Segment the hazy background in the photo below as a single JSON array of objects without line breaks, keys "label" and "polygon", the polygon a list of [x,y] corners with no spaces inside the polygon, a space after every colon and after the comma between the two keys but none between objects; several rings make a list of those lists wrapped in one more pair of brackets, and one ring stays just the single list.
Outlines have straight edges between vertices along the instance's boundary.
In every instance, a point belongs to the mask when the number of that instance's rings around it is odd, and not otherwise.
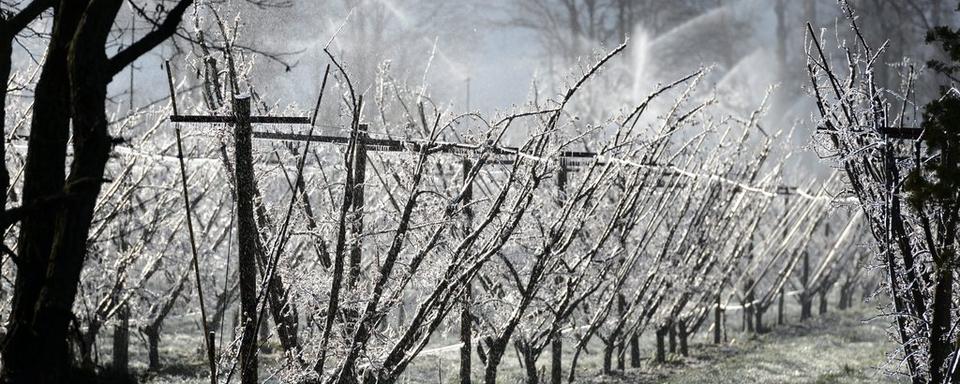
[{"label": "hazy background", "polygon": [[[795,130],[784,142],[782,151],[796,152],[794,171],[823,174],[827,172],[807,149],[811,135],[813,106],[806,94],[806,22],[833,45],[851,36],[837,2],[828,0],[323,0],[273,0],[273,6],[263,7],[244,2],[227,2],[222,16],[229,25],[237,25],[238,44],[256,47],[269,55],[253,55],[254,63],[249,79],[262,97],[277,106],[296,105],[305,110],[314,103],[327,59],[322,50],[327,46],[343,63],[359,91],[369,99],[378,95],[377,74],[384,74],[454,112],[478,111],[490,114],[520,109],[531,100],[552,100],[599,55],[628,40],[627,53],[619,56],[593,88],[578,112],[595,117],[634,105],[658,85],[705,67],[709,72],[704,96],[715,96],[722,109],[746,117],[767,98],[767,112],[760,126],[768,133]],[[894,93],[899,85],[897,74],[906,64],[922,68],[933,49],[921,43],[931,25],[954,24],[956,4],[943,0],[860,0],[850,1],[874,46],[889,43],[879,74],[881,83]],[[184,44],[171,44],[136,63],[134,105],[139,105],[163,98],[167,94],[161,61],[176,54],[192,54]],[[129,102],[130,72],[118,75],[111,87],[119,108]],[[920,98],[936,88],[929,83],[921,87]],[[195,30],[186,22],[184,34]]]}]

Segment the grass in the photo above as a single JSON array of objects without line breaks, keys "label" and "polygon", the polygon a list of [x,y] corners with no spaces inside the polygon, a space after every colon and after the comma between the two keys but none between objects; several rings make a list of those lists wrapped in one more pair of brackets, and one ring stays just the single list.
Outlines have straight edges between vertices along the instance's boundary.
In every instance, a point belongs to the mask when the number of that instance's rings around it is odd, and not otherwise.
[{"label": "grass", "polygon": [[627,371],[617,376],[604,376],[587,382],[597,383],[794,383],[897,383],[897,379],[882,372],[881,367],[886,360],[886,353],[895,347],[888,339],[881,321],[861,322],[872,315],[865,308],[842,313],[831,313],[800,324],[791,324],[775,327],[770,333],[739,340],[735,339],[724,345],[694,345],[688,358],[674,357],[668,364],[658,365],[647,362],[643,367]]},{"label": "grass", "polygon": [[[640,367],[609,375],[600,375],[601,349],[597,343],[588,347],[589,354],[582,356],[578,366],[579,382],[592,384],[659,383],[875,383],[897,383],[897,379],[883,373],[880,368],[887,361],[886,353],[896,348],[884,331],[885,320],[863,321],[876,315],[875,311],[865,307],[819,316],[802,323],[788,310],[790,324],[774,327],[763,336],[738,332],[738,313],[729,313],[728,342],[717,346],[709,342],[710,335],[702,331],[690,340],[690,357],[671,355],[664,365],[645,358]],[[168,368],[159,374],[141,378],[143,383],[203,383],[207,381],[199,349],[183,335],[172,335],[161,344],[163,361]],[[438,355],[419,357],[401,378],[400,383],[457,383],[458,351]],[[506,383],[524,382],[523,371],[511,348],[501,364],[498,382]],[[654,339],[649,335],[641,339],[643,356],[653,356]],[[277,363],[277,356],[269,355],[261,363],[261,373],[271,372]],[[474,382],[482,382],[482,367],[474,355],[473,369]],[[545,354],[539,361],[541,372],[549,372],[549,355]],[[570,351],[569,347],[564,350],[564,369],[569,367]],[[452,340],[439,336],[434,344],[441,345]],[[776,321],[774,314],[767,316],[767,322]],[[142,372],[143,367],[135,363],[133,368]],[[571,341],[564,346],[573,346]]]}]

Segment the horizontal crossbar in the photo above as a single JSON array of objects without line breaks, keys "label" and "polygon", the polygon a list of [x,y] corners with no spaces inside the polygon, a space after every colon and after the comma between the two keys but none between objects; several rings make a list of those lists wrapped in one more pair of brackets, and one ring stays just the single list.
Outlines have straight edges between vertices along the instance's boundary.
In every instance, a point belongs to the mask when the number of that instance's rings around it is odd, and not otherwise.
[{"label": "horizontal crossbar", "polygon": [[[422,141],[387,139],[371,138],[367,137],[359,139],[365,150],[375,152],[419,152],[427,146],[427,151],[434,152],[460,154],[464,155],[478,153],[484,150],[482,146],[469,144],[444,142],[429,143]],[[273,132],[253,131],[253,138],[258,139],[290,141],[344,144],[349,144],[350,137],[345,136],[313,135]],[[595,152],[573,151],[561,152],[559,156],[564,163],[570,165],[576,163],[585,163],[598,156]],[[488,150],[498,155],[516,155],[520,149],[515,147],[493,147]]]},{"label": "horizontal crossbar", "polygon": [[[236,116],[201,115],[174,115],[170,117],[170,122],[195,123],[236,123]],[[310,124],[311,121],[309,117],[268,116],[267,116],[250,116],[250,123],[255,124]]]},{"label": "horizontal crossbar", "polygon": [[902,128],[896,127],[885,127],[880,130],[881,134],[889,137],[894,139],[911,140],[916,140],[920,138],[922,134],[923,130],[922,128],[910,128],[906,127]]}]

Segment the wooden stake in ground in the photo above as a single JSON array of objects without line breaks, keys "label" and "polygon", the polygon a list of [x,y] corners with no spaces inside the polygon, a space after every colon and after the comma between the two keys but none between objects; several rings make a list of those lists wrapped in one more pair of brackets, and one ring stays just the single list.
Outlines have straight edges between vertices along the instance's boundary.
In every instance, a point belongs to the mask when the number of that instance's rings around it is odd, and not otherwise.
[{"label": "wooden stake in ground", "polygon": [[[558,384],[562,382],[562,333],[558,331],[556,335],[552,335],[551,346],[551,384]],[[566,198],[566,186],[568,178],[568,174],[567,169],[561,160],[560,170],[558,170],[557,181],[558,197],[561,202],[561,207]]]},{"label": "wooden stake in ground", "polygon": [[[199,262],[195,236],[192,221],[192,215],[187,181],[187,177],[182,144],[182,139],[179,124],[175,129],[181,178],[181,184],[185,207],[186,219],[191,247],[192,263],[196,284],[201,315],[201,321],[210,372],[210,379],[212,384],[217,384],[216,356],[213,333],[209,330],[199,269]],[[176,102],[176,94],[169,62],[166,62],[166,68],[173,112],[174,116],[178,116],[178,110]],[[159,327],[154,327],[148,335],[151,339],[151,345],[155,347],[159,336]],[[151,369],[158,365],[159,358],[152,353],[156,351],[151,348]],[[165,315],[159,317],[162,319]]]},{"label": "wooden stake in ground", "polygon": [[256,311],[257,307],[256,278],[257,273],[256,254],[256,237],[259,236],[254,218],[254,200],[255,192],[253,186],[254,176],[252,154],[252,130],[250,124],[250,99],[248,95],[241,95],[234,98],[235,127],[234,131],[235,145],[235,169],[237,185],[236,201],[238,220],[237,224],[239,247],[238,253],[240,298],[241,304],[241,323],[242,333],[240,343],[240,364],[242,384],[254,384],[258,382]]},{"label": "wooden stake in ground", "polygon": [[365,195],[365,176],[367,157],[367,151],[364,143],[368,139],[367,135],[368,127],[365,123],[358,126],[357,137],[353,159],[353,184],[350,188],[349,193],[352,193],[351,222],[351,231],[353,235],[353,240],[350,245],[349,264],[348,287],[354,288],[361,274],[362,252],[363,214]]},{"label": "wooden stake in ground", "polygon": [[[472,284],[468,282],[461,297],[460,314],[460,339],[462,343],[460,350],[460,384],[471,384],[472,329],[472,316],[470,312],[470,307],[472,300]],[[467,183],[463,196],[462,203],[464,207],[465,216],[464,225],[464,235],[467,236],[472,232],[472,223],[473,213],[469,205],[472,199],[472,184],[470,181],[469,174],[472,168],[472,163],[468,160],[464,160],[462,164],[463,182]]]}]

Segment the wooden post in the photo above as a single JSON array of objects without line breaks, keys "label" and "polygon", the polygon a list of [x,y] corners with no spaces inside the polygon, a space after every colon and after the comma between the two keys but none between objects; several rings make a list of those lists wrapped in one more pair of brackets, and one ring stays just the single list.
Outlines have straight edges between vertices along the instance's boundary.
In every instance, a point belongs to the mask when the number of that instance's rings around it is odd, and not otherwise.
[{"label": "wooden post", "polygon": [[359,279],[361,272],[362,254],[361,237],[363,233],[363,222],[365,171],[366,170],[367,152],[365,145],[365,140],[367,137],[368,126],[365,124],[360,124],[358,128],[358,137],[355,149],[353,161],[353,178],[354,184],[351,188],[352,198],[352,210],[351,231],[353,235],[353,240],[351,244],[349,260],[348,287],[353,288]]},{"label": "wooden post", "polygon": [[[563,373],[562,362],[562,357],[563,341],[561,332],[552,335],[551,346],[551,384],[561,384]],[[565,201],[565,189],[568,176],[566,166],[561,162],[557,177],[558,198],[560,202]]]},{"label": "wooden post", "polygon": [[[175,131],[178,158],[180,167],[182,192],[184,200],[186,219],[191,247],[192,263],[197,291],[201,317],[202,328],[206,335],[209,330],[201,281],[198,256],[192,221],[192,214],[187,183],[186,167],[183,154],[182,141],[179,125],[177,125]],[[150,370],[159,369],[159,360],[156,348],[159,340],[159,322],[153,327],[153,334],[149,340],[150,352]],[[206,343],[211,384],[216,384],[218,381],[217,376],[214,344]],[[167,74],[172,108],[174,116],[179,116],[176,102],[176,95],[169,60],[165,64]],[[249,118],[249,106],[246,114]]]},{"label": "wooden post", "polygon": [[256,192],[253,187],[254,175],[252,153],[252,129],[250,123],[250,99],[248,94],[234,98],[235,127],[234,131],[235,147],[235,167],[237,187],[237,224],[239,244],[238,261],[239,265],[240,313],[242,329],[239,358],[241,384],[254,384],[258,382],[257,313],[257,271],[256,252],[258,232],[254,217],[254,197]]},{"label": "wooden post", "polygon": [[[472,333],[472,316],[470,312],[470,306],[472,302],[472,284],[468,282],[462,295],[460,306],[460,340],[462,344],[460,351],[460,384],[471,384]],[[462,203],[464,206],[464,235],[468,236],[472,229],[473,212],[469,205],[472,199],[472,184],[466,184]],[[472,163],[468,160],[464,160],[462,164],[462,177],[465,184],[468,183],[469,173],[472,168]]]}]

